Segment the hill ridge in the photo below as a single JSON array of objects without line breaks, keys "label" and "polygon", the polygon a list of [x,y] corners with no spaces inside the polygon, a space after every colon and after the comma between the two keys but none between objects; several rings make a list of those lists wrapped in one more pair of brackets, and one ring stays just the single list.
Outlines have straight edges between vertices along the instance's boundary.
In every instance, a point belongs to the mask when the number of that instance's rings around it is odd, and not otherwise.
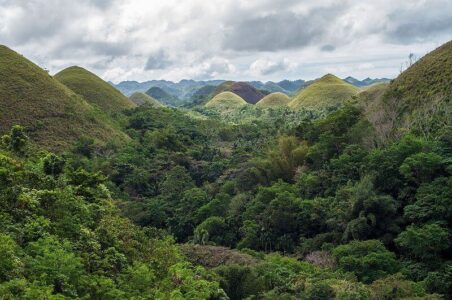
[{"label": "hill ridge", "polygon": [[85,98],[85,100],[103,110],[112,113],[117,112],[125,109],[132,108],[136,106],[132,101],[125,96],[118,90],[95,74],[84,68],[77,66],[71,66],[61,71],[54,75],[55,78],[70,89]]}]

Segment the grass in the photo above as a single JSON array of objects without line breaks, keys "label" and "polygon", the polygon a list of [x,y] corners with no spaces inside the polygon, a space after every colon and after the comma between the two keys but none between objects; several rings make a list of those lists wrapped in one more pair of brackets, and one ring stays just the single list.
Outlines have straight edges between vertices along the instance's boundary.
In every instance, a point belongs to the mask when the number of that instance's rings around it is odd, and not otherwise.
[{"label": "grass", "polygon": [[74,66],[65,69],[55,75],[55,78],[76,93],[84,97],[89,103],[98,107],[104,111],[112,113],[124,110],[130,108],[137,106],[133,102],[112,86],[94,74],[80,67]]},{"label": "grass", "polygon": [[386,94],[389,96],[402,96],[404,107],[410,110],[418,106],[422,106],[423,102],[427,101],[432,98],[447,98],[449,102],[452,97],[452,41],[450,41],[426,55],[398,76],[390,85]]},{"label": "grass", "polygon": [[276,92],[268,95],[263,98],[258,102],[257,101],[256,105],[263,108],[276,107],[283,107],[288,105],[288,103],[292,100],[285,94],[280,92]]},{"label": "grass", "polygon": [[218,94],[207,103],[206,103],[205,107],[209,108],[213,108],[217,109],[224,110],[239,108],[243,106],[247,105],[247,103],[244,99],[237,95],[231,92],[223,92],[219,94]]},{"label": "grass", "polygon": [[452,94],[452,40],[426,55],[403,72],[389,84],[384,93],[373,91],[373,99],[374,103],[370,103],[366,109],[366,115],[377,130],[383,142],[399,138],[405,131],[411,131],[428,138],[435,138],[445,133],[444,129],[452,125],[450,114]]},{"label": "grass", "polygon": [[312,109],[322,109],[330,107],[336,107],[340,105],[345,101],[350,99],[359,92],[358,88],[346,82],[331,74],[327,74],[310,85],[306,88],[301,90],[295,98],[289,103],[289,107],[293,109],[307,108]]},{"label": "grass", "polygon": [[8,132],[13,125],[18,124],[25,126],[32,141],[49,150],[56,151],[65,150],[81,137],[89,137],[102,144],[112,141],[122,142],[128,140],[127,136],[118,130],[110,119],[101,111],[93,107],[81,97],[56,80],[45,71],[19,54],[5,46],[0,45],[0,134]]},{"label": "grass", "polygon": [[139,106],[145,104],[152,105],[150,106],[157,107],[163,107],[163,103],[162,105],[159,101],[152,97],[144,93],[140,92],[135,92],[128,98],[137,105]]}]

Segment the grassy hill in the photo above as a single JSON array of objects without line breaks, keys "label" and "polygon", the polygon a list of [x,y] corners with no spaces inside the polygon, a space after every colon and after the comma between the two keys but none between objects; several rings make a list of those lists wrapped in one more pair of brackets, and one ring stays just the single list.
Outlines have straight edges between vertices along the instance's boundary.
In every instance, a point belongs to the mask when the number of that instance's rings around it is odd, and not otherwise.
[{"label": "grassy hill", "polygon": [[139,106],[144,104],[148,104],[154,107],[163,107],[163,106],[159,101],[148,95],[144,93],[140,92],[135,92],[128,98],[137,105]]},{"label": "grassy hill", "polygon": [[74,66],[65,69],[56,74],[54,77],[76,93],[84,97],[89,103],[98,107],[104,111],[112,113],[137,106],[133,102],[112,86],[94,74],[80,67]]},{"label": "grassy hill", "polygon": [[291,100],[286,94],[278,92],[274,93],[272,93],[266,96],[256,103],[256,105],[263,108],[276,107],[287,106],[288,104]]},{"label": "grassy hill", "polygon": [[237,95],[231,92],[223,92],[219,94],[218,94],[207,103],[206,103],[205,107],[209,108],[222,109],[232,109],[239,108],[243,106],[247,105],[247,103],[244,99]]},{"label": "grassy hill", "polygon": [[288,104],[292,109],[307,108],[325,108],[338,106],[359,92],[358,88],[346,82],[331,74],[327,74],[299,92],[297,96]]},{"label": "grassy hill", "polygon": [[248,103],[255,104],[265,96],[262,92],[258,90],[249,84],[244,82],[238,82],[228,81],[218,86],[213,94],[213,96],[217,95],[223,92],[231,92],[239,96]]},{"label": "grassy hill", "polygon": [[12,125],[18,124],[25,126],[29,135],[32,140],[46,149],[53,150],[63,150],[68,148],[77,140],[82,137],[90,137],[101,143],[105,143],[112,140],[122,141],[127,139],[126,135],[115,129],[113,124],[103,112],[94,108],[80,96],[76,94],[51,76],[45,71],[19,54],[5,46],[0,46],[0,133],[3,134],[9,131]]},{"label": "grassy hill", "polygon": [[450,112],[452,93],[452,40],[426,55],[402,73],[388,85],[384,92],[378,91],[378,86],[367,92],[367,97],[372,96],[367,100],[366,113],[367,117],[376,129],[380,139],[384,141],[389,139],[398,138],[405,130],[410,130],[427,137],[436,136],[441,133],[443,129],[451,125]]},{"label": "grassy hill", "polygon": [[177,97],[170,94],[161,88],[159,87],[151,87],[150,89],[146,91],[146,94],[151,97],[166,105],[173,106],[178,106],[178,105],[180,101]]}]

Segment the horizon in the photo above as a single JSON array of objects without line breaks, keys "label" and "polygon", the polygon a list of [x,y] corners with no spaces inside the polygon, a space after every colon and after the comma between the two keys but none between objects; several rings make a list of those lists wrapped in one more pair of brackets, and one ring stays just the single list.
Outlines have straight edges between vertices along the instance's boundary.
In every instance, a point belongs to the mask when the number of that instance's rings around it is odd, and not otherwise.
[{"label": "horizon", "polygon": [[[448,12],[452,10],[452,2],[445,0],[424,1],[420,0],[407,3],[394,3],[388,0],[376,2],[369,1],[304,1],[286,0],[275,3],[269,0],[245,2],[235,0],[206,2],[198,0],[192,0],[179,3],[174,0],[164,3],[155,1],[87,0],[76,3],[69,1],[50,1],[38,0],[31,3],[6,0],[0,3],[0,42],[29,58],[52,74],[72,65],[79,65],[112,82],[162,80],[177,82],[184,79],[201,81],[214,80],[253,81],[312,80],[328,73],[344,78],[350,76],[361,80],[365,78],[395,78],[406,63],[410,54],[420,58],[452,38],[452,22]],[[50,16],[44,21],[41,16]]]}]

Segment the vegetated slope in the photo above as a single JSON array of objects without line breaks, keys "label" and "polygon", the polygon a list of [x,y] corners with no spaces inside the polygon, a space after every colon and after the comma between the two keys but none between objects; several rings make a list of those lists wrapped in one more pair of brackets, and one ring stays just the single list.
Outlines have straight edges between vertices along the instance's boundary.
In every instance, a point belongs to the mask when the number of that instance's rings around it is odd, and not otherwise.
[{"label": "vegetated slope", "polygon": [[244,99],[237,95],[231,92],[223,92],[219,94],[218,94],[207,103],[206,103],[205,107],[209,108],[224,109],[232,109],[241,107],[247,105],[247,103]]},{"label": "vegetated slope", "polygon": [[159,87],[151,87],[150,89],[146,91],[146,94],[156,99],[162,103],[168,105],[173,106],[177,106],[180,101],[177,97],[170,94],[166,92],[166,91]]},{"label": "vegetated slope", "polygon": [[223,92],[231,92],[239,96],[248,103],[255,104],[261,99],[265,96],[262,92],[258,90],[249,84],[244,82],[236,82],[228,81],[218,86],[213,95],[217,95]]},{"label": "vegetated slope", "polygon": [[309,108],[316,108],[314,109],[322,108],[335,107],[340,105],[345,101],[351,98],[359,92],[358,88],[346,82],[331,74],[327,74],[299,92],[297,96],[288,104],[292,109]]},{"label": "vegetated slope", "polygon": [[72,66],[61,71],[54,76],[59,81],[68,87],[76,93],[84,97],[89,103],[98,107],[104,111],[112,113],[120,111],[125,109],[132,108],[136,106],[133,102],[112,86],[94,74],[83,68],[76,66]]},{"label": "vegetated slope", "polygon": [[405,130],[411,130],[426,137],[435,136],[450,125],[450,104],[452,96],[452,40],[428,54],[407,69],[391,82],[383,94],[376,94],[373,98],[372,109],[367,109],[367,117],[374,126],[383,141],[389,139],[399,137]]},{"label": "vegetated slope", "polygon": [[278,107],[287,106],[291,99],[285,94],[284,93],[276,92],[277,93],[272,93],[266,96],[259,101],[256,105],[263,108],[274,107]]},{"label": "vegetated slope", "polygon": [[215,91],[217,87],[212,85],[207,85],[195,91],[191,97],[191,100],[189,105],[187,105],[191,107],[193,106],[202,104],[207,102],[209,98]]},{"label": "vegetated slope", "polygon": [[163,106],[159,101],[152,97],[144,93],[140,92],[135,92],[128,98],[132,101],[139,106],[144,104],[148,104],[155,107],[163,107]]},{"label": "vegetated slope", "polygon": [[66,149],[81,137],[90,137],[101,143],[113,140],[123,140],[127,139],[126,135],[113,127],[108,118],[100,110],[96,110],[81,97],[70,90],[39,67],[19,54],[5,46],[0,46],[0,130],[2,134],[9,131],[12,126],[18,124],[26,127],[27,132],[32,140],[46,149],[58,151]]}]

